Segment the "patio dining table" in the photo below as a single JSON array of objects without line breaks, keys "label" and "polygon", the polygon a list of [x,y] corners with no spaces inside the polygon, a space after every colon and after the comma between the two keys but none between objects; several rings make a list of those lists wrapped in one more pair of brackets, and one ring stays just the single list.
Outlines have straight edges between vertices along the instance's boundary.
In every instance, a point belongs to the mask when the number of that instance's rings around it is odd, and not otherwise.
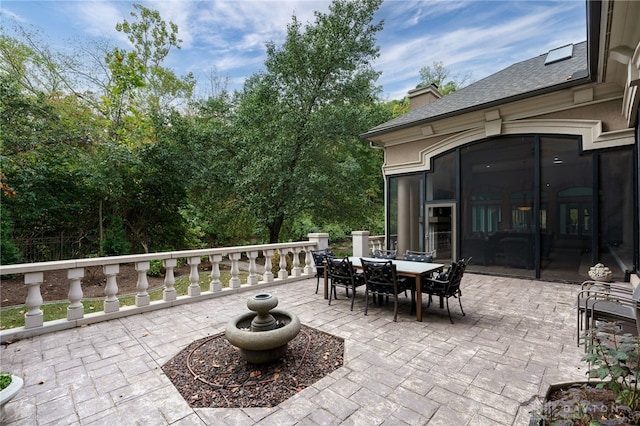
[{"label": "patio dining table", "polygon": [[[416,320],[422,322],[422,304],[421,279],[423,275],[431,274],[431,273],[443,270],[444,264],[419,262],[399,260],[392,260],[392,262],[396,267],[398,275],[415,278],[416,294]],[[362,269],[361,258],[359,257],[348,257],[355,269]],[[328,297],[328,278],[326,272],[327,268],[325,268],[324,291],[324,296],[326,300]],[[384,259],[364,257],[363,260],[378,261],[384,261]]]}]

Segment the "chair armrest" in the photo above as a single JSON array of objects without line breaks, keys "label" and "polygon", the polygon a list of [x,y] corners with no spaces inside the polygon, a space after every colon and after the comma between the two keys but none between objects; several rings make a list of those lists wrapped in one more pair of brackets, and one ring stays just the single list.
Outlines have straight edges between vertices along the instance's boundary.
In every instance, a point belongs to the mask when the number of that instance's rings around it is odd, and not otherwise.
[{"label": "chair armrest", "polygon": [[446,290],[450,282],[447,280],[428,279],[425,281],[423,281],[421,290],[424,292],[434,291],[437,292],[442,292]]},{"label": "chair armrest", "polygon": [[593,316],[597,304],[605,302],[615,303],[628,306],[634,308],[640,306],[639,303],[630,296],[619,294],[613,295],[609,293],[597,293],[591,292],[587,297],[583,298],[582,303],[580,299],[578,299],[578,309],[589,310]]},{"label": "chair armrest", "polygon": [[621,284],[592,281],[586,281],[582,284],[581,289],[577,294],[577,300],[576,305],[579,306],[581,301],[587,298],[591,295],[598,295],[602,297],[608,297],[612,298],[619,297],[631,298],[633,294],[633,288]]},{"label": "chair armrest", "polygon": [[630,295],[621,294],[619,293],[615,294],[611,293],[595,292],[591,292],[584,300],[610,301],[624,303],[636,303]]},{"label": "chair armrest", "polygon": [[[595,328],[596,312],[603,314],[607,314],[614,317],[628,320],[636,323],[636,328],[638,325],[638,311],[640,311],[640,302],[632,299],[624,298],[614,298],[616,299],[608,298],[594,298],[590,307],[587,299],[586,306],[588,307],[594,328]],[[626,312],[622,310],[618,310],[605,307],[601,309],[597,309],[598,304],[606,303],[606,302],[615,304],[621,307],[626,307],[631,309],[631,312]]]},{"label": "chair armrest", "polygon": [[449,281],[447,280],[440,280],[432,278],[424,280],[427,283],[436,283],[445,285],[448,284]]},{"label": "chair armrest", "polygon": [[588,281],[584,281],[581,285],[581,290],[590,289],[596,289],[607,290],[614,289],[623,292],[633,293],[633,287],[619,283],[615,283],[596,281],[590,280]]}]

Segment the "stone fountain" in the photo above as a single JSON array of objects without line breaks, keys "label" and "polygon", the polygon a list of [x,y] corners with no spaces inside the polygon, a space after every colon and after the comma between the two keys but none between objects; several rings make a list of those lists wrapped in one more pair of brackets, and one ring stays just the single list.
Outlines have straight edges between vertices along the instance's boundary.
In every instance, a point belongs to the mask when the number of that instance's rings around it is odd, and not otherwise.
[{"label": "stone fountain", "polygon": [[278,298],[268,293],[260,293],[248,299],[247,306],[251,311],[240,316],[228,323],[225,333],[227,340],[234,346],[239,347],[241,357],[249,363],[260,364],[271,362],[282,358],[286,351],[288,342],[295,338],[300,331],[301,325],[299,318],[295,314],[279,309],[274,309],[278,303]]}]

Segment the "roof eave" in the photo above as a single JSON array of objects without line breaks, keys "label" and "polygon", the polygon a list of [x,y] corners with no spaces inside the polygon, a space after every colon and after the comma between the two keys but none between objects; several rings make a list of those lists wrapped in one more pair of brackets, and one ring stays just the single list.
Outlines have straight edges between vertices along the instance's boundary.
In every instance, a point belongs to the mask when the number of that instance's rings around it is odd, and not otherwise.
[{"label": "roof eave", "polygon": [[382,135],[404,129],[464,114],[471,112],[493,107],[521,100],[558,91],[577,86],[593,82],[593,77],[589,75],[581,78],[564,82],[558,84],[508,97],[462,109],[406,123],[375,131],[370,131],[359,135],[360,138],[370,140],[370,138]]}]

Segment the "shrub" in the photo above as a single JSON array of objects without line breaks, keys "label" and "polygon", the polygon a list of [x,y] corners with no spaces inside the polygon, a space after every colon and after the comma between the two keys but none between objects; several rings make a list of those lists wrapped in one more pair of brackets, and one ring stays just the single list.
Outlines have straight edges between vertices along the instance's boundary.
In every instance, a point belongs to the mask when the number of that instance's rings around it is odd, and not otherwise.
[{"label": "shrub", "polygon": [[6,265],[19,263],[21,255],[19,249],[13,242],[10,237],[13,228],[13,224],[9,217],[8,213],[6,209],[0,209],[0,265]]},{"label": "shrub", "polygon": [[105,255],[125,255],[130,253],[130,246],[124,226],[124,224],[121,218],[116,216],[113,216],[108,227],[105,231],[104,241],[102,243],[102,250]]},{"label": "shrub", "polygon": [[158,259],[155,259],[150,261],[150,267],[147,273],[148,276],[157,277],[163,276],[163,275],[165,271],[164,265],[162,260]]},{"label": "shrub", "polygon": [[602,380],[608,379],[608,381],[598,384],[598,388],[608,387],[616,396],[616,402],[628,407],[633,411],[640,410],[640,391],[638,383],[640,379],[640,338],[627,333],[621,335],[616,332],[616,324],[606,323],[592,331],[588,337],[587,354],[582,358],[591,365],[588,374],[592,377],[596,377]]},{"label": "shrub", "polygon": [[0,390],[2,390],[9,386],[12,380],[11,375],[8,373],[0,373]]},{"label": "shrub", "polygon": [[[280,254],[277,250],[272,257],[272,272],[275,277],[277,277],[280,270],[279,261],[280,263]],[[293,265],[293,253],[286,253],[286,270],[290,275]]]},{"label": "shrub", "polygon": [[531,425],[614,425],[640,424],[640,396],[638,388],[638,380],[640,373],[640,337],[635,337],[630,334],[620,334],[616,323],[604,323],[591,330],[583,337],[587,352],[582,360],[587,362],[589,379],[596,378],[600,381],[568,383],[551,387],[541,409],[532,412]]}]

